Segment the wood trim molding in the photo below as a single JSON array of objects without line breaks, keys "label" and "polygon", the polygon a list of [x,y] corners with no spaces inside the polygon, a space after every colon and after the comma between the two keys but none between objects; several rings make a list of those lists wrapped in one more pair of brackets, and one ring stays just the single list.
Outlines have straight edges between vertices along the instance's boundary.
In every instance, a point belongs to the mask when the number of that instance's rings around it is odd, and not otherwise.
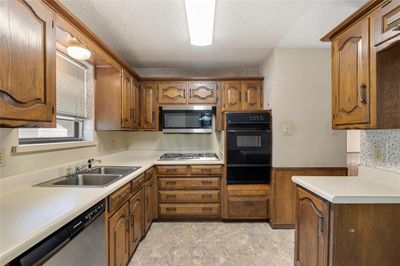
[{"label": "wood trim molding", "polygon": [[334,38],[341,32],[352,25],[353,24],[364,17],[383,3],[388,0],[371,0],[368,2],[355,12],[346,19],[340,24],[320,39],[320,40],[324,42],[328,42],[332,40]]},{"label": "wood trim molding", "polygon": [[224,76],[226,77],[143,77],[142,76],[141,81],[217,81],[238,80],[260,80],[260,81],[264,80],[264,77],[257,76],[253,76],[245,77],[246,76],[241,77],[235,76],[237,77],[230,77]]},{"label": "wood trim molding", "polygon": [[107,45],[89,28],[78,18],[74,14],[70,12],[68,8],[63,5],[59,0],[42,0],[60,16],[70,23],[75,27],[82,33],[94,42],[102,49],[107,53],[122,66],[130,72],[136,79],[140,79],[141,77],[118,55]]},{"label": "wood trim molding", "polygon": [[272,167],[272,170],[281,171],[320,171],[327,171],[331,170],[342,171],[347,171],[347,167]]}]

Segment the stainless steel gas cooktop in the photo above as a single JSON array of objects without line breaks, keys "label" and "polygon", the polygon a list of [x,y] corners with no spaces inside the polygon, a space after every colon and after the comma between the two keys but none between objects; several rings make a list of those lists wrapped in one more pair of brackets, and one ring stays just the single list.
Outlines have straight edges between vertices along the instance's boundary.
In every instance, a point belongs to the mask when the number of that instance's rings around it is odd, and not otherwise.
[{"label": "stainless steel gas cooktop", "polygon": [[162,155],[159,160],[161,161],[178,160],[218,160],[218,156],[214,153],[166,153]]}]

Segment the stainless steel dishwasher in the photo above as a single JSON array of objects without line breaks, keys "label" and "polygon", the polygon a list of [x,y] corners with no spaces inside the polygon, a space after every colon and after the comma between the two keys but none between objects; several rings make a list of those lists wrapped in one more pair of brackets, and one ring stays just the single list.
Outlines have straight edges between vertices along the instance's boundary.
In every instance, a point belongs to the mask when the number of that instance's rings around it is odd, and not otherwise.
[{"label": "stainless steel dishwasher", "polygon": [[103,200],[87,210],[72,221],[65,225],[54,233],[49,236],[21,255],[11,262],[9,266],[18,265],[24,266],[29,265],[64,266],[101,266],[106,265],[105,258],[105,218],[104,214],[105,210],[105,202]]}]

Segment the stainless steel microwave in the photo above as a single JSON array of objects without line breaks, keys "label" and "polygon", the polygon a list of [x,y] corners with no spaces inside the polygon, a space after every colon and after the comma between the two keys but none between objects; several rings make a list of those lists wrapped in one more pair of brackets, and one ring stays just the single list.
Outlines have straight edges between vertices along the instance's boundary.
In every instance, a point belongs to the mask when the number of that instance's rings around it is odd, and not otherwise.
[{"label": "stainless steel microwave", "polygon": [[212,128],[213,112],[211,106],[166,106],[162,107],[161,118],[162,131],[165,133],[212,133]]}]

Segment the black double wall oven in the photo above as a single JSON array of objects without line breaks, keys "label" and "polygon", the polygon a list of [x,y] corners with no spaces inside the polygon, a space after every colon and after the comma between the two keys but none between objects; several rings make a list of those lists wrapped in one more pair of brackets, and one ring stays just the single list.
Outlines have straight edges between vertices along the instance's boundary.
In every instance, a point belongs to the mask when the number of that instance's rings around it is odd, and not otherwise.
[{"label": "black double wall oven", "polygon": [[271,182],[272,143],[271,118],[270,112],[226,112],[226,119],[227,167],[227,184],[267,184]]}]

